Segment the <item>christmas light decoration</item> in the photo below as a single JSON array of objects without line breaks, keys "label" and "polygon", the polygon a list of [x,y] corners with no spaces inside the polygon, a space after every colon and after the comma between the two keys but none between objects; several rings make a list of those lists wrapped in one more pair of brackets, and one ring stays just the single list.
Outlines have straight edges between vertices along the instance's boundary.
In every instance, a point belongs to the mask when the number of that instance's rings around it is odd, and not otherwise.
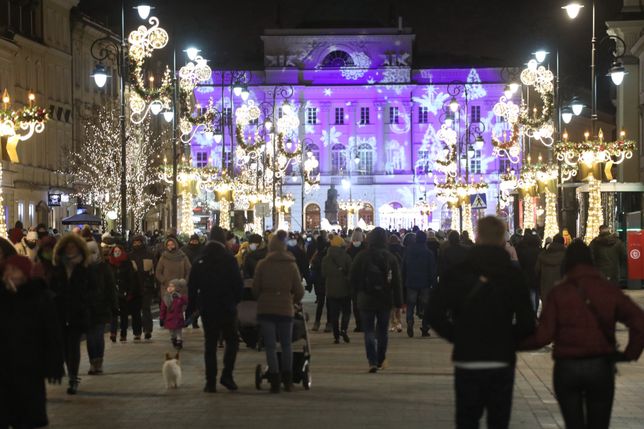
[{"label": "christmas light decoration", "polygon": [[191,236],[194,232],[194,222],[192,218],[193,210],[192,193],[185,191],[181,193],[182,204],[181,202],[181,217],[180,232],[189,236]]},{"label": "christmas light decoration", "polygon": [[3,177],[3,169],[1,161],[0,164],[0,237],[7,238],[8,234],[5,215],[4,204],[3,191],[2,187]]},{"label": "christmas light decoration", "polygon": [[45,128],[45,124],[49,119],[48,114],[43,108],[33,105],[35,98],[34,93],[29,93],[28,98],[28,106],[18,110],[10,110],[11,99],[7,90],[4,89],[2,97],[2,109],[0,109],[0,137],[7,137],[6,149],[11,162],[18,163],[19,159],[17,152],[17,146],[20,141],[25,141],[29,139],[36,133],[42,133]]},{"label": "christmas light decoration", "polygon": [[338,201],[339,206],[341,210],[347,210],[347,228],[352,229],[356,226],[356,218],[360,210],[364,207],[365,203],[360,200],[355,200],[342,200]]},{"label": "christmas light decoration", "polygon": [[457,207],[452,207],[450,211],[451,213],[451,220],[450,229],[455,231],[459,231],[460,229],[460,209]]},{"label": "christmas light decoration", "polygon": [[468,200],[466,203],[462,205],[462,214],[463,218],[462,222],[463,226],[461,233],[464,232],[468,232],[470,239],[474,237],[473,231],[472,214],[472,209],[471,205]]},{"label": "christmas light decoration", "polygon": [[604,222],[601,200],[601,181],[596,180],[591,172],[588,176],[588,191],[589,195],[588,204],[588,208],[586,224],[584,240],[585,244],[589,244],[592,240],[599,232],[599,228]]},{"label": "christmas light decoration", "polygon": [[554,74],[543,66],[539,66],[536,60],[529,60],[528,67],[521,72],[520,79],[523,84],[534,89],[540,95],[541,103],[541,114],[537,107],[530,108],[526,103],[522,104],[520,109],[519,122],[523,134],[529,137],[540,141],[546,146],[550,147],[553,143],[553,136],[555,128],[553,120],[554,106]]},{"label": "christmas light decoration", "polygon": [[551,238],[555,235],[559,233],[559,227],[557,219],[557,195],[553,192],[552,192],[546,188],[545,197],[545,217],[544,236],[544,240],[549,237]]},{"label": "christmas light decoration", "polygon": [[534,229],[535,227],[535,221],[534,217],[535,211],[534,197],[529,195],[525,195],[527,196],[523,200],[523,229],[527,228]]}]

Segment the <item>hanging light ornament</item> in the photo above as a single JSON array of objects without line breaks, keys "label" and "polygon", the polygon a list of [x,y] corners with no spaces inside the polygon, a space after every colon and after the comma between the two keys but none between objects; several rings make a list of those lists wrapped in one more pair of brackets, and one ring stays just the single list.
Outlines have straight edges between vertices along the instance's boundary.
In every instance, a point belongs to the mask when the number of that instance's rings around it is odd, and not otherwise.
[{"label": "hanging light ornament", "polygon": [[180,107],[179,128],[181,134],[180,138],[183,143],[189,143],[197,132],[202,132],[208,135],[213,135],[217,144],[221,136],[221,130],[214,129],[214,124],[219,118],[212,98],[209,99],[207,106],[203,109],[199,105],[195,103],[194,90],[200,83],[208,82],[211,78],[212,71],[203,57],[197,55],[194,60],[182,67],[179,71],[179,103]]},{"label": "hanging light ornament", "polygon": [[553,117],[554,109],[554,74],[543,66],[538,65],[537,61],[533,59],[529,61],[527,68],[522,71],[520,76],[521,82],[529,88],[532,87],[540,95],[541,105],[541,109],[534,107],[531,109],[525,103],[521,105],[518,122],[521,128],[521,132],[528,137],[541,141],[545,146],[550,147],[553,143],[553,137],[555,129]]},{"label": "hanging light ornament", "polygon": [[458,137],[456,131],[450,126],[443,124],[436,134],[437,139],[443,142],[445,146],[442,150],[442,157],[439,157],[436,161],[436,166],[437,170],[452,178],[456,177],[457,171],[457,151],[456,149]]},{"label": "hanging light ornament", "polygon": [[493,129],[492,134],[493,155],[508,159],[512,163],[519,163],[521,151],[519,120],[520,108],[505,96],[501,96],[498,102],[493,106],[493,112],[496,116],[504,119],[503,123],[504,127],[499,133]]},{"label": "hanging light ornament", "polygon": [[25,141],[29,139],[36,133],[42,133],[45,128],[45,123],[49,120],[48,113],[42,108],[34,105],[35,98],[35,94],[29,92],[28,99],[28,106],[18,110],[10,110],[11,100],[8,92],[5,88],[2,95],[2,109],[0,109],[0,137],[7,137],[6,149],[11,162],[18,163],[19,159],[17,152],[17,146],[20,141]]}]

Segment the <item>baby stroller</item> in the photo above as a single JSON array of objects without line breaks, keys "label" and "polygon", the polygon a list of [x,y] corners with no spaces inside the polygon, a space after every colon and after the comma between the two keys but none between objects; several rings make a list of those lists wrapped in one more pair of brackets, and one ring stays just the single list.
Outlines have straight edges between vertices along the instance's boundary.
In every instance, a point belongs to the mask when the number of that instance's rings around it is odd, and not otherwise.
[{"label": "baby stroller", "polygon": [[252,294],[252,280],[249,281],[245,281],[244,290],[242,296],[242,301],[238,304],[237,308],[239,324],[238,328],[239,334],[242,340],[247,346],[249,348],[260,350],[259,329],[257,321],[257,303]]},{"label": "baby stroller", "polygon": [[[293,350],[293,367],[292,380],[294,384],[302,383],[305,390],[310,390],[311,384],[310,361],[310,346],[306,321],[306,316],[301,307],[296,306],[295,310],[292,340]],[[255,372],[255,385],[257,390],[261,390],[262,381],[268,380],[268,365],[257,364]],[[281,352],[278,352],[278,361],[281,366]]]}]

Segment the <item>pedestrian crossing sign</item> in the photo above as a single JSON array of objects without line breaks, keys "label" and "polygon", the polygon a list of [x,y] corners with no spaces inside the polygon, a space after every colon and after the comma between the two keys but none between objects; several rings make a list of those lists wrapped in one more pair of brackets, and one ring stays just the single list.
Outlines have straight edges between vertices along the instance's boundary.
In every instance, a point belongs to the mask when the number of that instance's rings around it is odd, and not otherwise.
[{"label": "pedestrian crossing sign", "polygon": [[483,209],[487,208],[486,195],[485,193],[479,193],[470,196],[470,201],[472,209]]}]

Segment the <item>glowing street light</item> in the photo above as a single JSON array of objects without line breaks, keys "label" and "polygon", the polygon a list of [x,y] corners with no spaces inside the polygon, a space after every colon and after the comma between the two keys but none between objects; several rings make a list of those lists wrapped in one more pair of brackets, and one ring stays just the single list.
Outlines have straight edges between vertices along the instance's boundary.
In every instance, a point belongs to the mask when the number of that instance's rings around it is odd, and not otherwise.
[{"label": "glowing street light", "polygon": [[567,5],[562,7],[566,12],[570,19],[574,19],[578,16],[580,11],[584,6],[578,2],[574,1]]},{"label": "glowing street light", "polygon": [[534,51],[535,59],[536,59],[538,63],[543,63],[545,60],[549,52],[548,52],[544,50],[539,50],[535,52]]},{"label": "glowing street light", "polygon": [[105,85],[109,76],[107,73],[105,66],[100,63],[95,66],[94,72],[90,76],[94,78],[95,83],[99,88],[103,88]]},{"label": "glowing street light", "polygon": [[194,61],[197,57],[200,52],[200,51],[198,48],[194,47],[188,47],[188,48],[183,51],[185,51],[187,56],[190,61]]},{"label": "glowing street light", "polygon": [[607,75],[611,78],[612,82],[617,86],[621,85],[623,81],[625,76],[627,73],[622,63],[618,61],[613,61],[610,69]]},{"label": "glowing street light", "polygon": [[573,115],[573,110],[569,107],[567,106],[562,108],[561,115],[562,119],[564,123],[569,124],[571,122]]},{"label": "glowing street light", "polygon": [[139,16],[142,20],[146,20],[148,18],[153,7],[147,4],[142,4],[135,7],[133,8],[137,10]]}]

